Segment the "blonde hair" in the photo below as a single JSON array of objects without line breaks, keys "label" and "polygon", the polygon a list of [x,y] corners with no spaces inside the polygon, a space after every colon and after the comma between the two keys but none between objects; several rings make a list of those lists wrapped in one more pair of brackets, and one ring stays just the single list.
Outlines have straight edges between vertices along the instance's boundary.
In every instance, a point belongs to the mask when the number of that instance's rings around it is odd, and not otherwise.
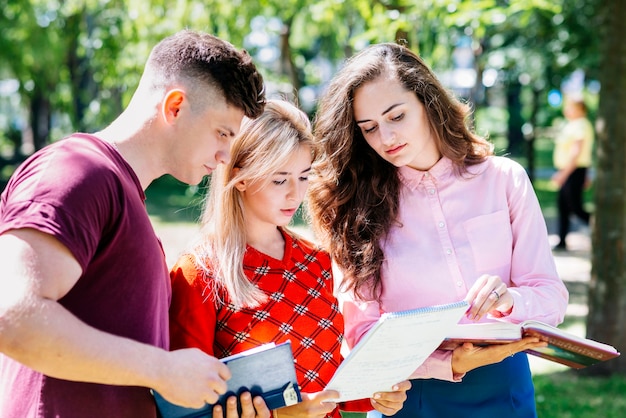
[{"label": "blonde hair", "polygon": [[233,142],[231,148],[231,160],[229,164],[219,166],[212,174],[209,191],[204,206],[201,221],[201,242],[192,251],[197,267],[204,271],[209,289],[217,302],[223,302],[220,291],[225,290],[231,302],[236,308],[253,307],[265,301],[267,296],[246,277],[243,268],[243,260],[247,245],[245,222],[245,209],[242,202],[241,193],[235,186],[242,181],[267,185],[271,180],[271,176],[280,169],[299,148],[304,145],[310,146],[314,157],[313,141],[310,122],[306,114],[290,103],[282,100],[269,100],[261,116],[256,119],[244,119],[240,132]]}]

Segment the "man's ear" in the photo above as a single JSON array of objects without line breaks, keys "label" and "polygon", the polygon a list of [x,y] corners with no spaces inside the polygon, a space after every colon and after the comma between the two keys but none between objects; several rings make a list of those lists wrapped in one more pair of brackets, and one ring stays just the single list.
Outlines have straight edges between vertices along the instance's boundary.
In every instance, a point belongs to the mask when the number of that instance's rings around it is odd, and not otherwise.
[{"label": "man's ear", "polygon": [[179,115],[186,98],[185,92],[179,89],[175,89],[167,92],[163,102],[163,114],[165,119],[167,123],[174,123]]}]

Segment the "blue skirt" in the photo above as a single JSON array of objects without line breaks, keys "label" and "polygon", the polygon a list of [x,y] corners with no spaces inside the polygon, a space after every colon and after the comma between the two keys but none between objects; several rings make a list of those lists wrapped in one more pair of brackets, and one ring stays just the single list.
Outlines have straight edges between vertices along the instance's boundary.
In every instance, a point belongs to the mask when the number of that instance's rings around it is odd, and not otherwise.
[{"label": "blue skirt", "polygon": [[407,393],[407,399],[400,411],[392,417],[397,418],[442,418],[467,416],[484,418],[499,417],[514,418],[512,417],[537,418],[535,403],[534,388],[526,353],[518,353],[512,357],[509,357],[499,363],[478,368],[467,373],[461,382],[452,382],[434,379],[411,379],[412,387]]}]

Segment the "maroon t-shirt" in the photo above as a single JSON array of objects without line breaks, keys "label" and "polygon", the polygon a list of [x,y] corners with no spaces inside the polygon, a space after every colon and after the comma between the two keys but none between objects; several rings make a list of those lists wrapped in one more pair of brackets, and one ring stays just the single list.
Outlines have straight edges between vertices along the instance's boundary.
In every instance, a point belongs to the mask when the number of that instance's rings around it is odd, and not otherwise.
[{"label": "maroon t-shirt", "polygon": [[[168,272],[161,244],[155,234],[145,207],[145,195],[133,170],[112,146],[90,135],[77,134],[46,147],[23,163],[13,175],[1,197],[0,208],[0,233],[19,228],[32,228],[52,235],[70,250],[84,270],[76,285],[58,302],[87,324],[103,331],[167,349],[169,348],[168,309],[171,292]],[[66,381],[42,375],[0,354],[0,416],[4,418],[47,417],[156,417],[155,406],[148,388],[115,386]]]}]

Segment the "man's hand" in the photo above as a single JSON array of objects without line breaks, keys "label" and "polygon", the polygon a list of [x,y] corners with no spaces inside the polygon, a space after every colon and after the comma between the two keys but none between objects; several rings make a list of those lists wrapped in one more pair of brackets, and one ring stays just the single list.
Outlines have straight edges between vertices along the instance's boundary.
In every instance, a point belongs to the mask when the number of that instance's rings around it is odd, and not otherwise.
[{"label": "man's hand", "polygon": [[162,396],[172,403],[191,408],[200,408],[207,403],[212,404],[216,403],[220,395],[224,394],[227,389],[226,380],[230,379],[231,374],[227,366],[219,360],[195,348],[183,349],[165,353],[165,360],[161,365],[160,375],[158,387],[154,387]]}]

